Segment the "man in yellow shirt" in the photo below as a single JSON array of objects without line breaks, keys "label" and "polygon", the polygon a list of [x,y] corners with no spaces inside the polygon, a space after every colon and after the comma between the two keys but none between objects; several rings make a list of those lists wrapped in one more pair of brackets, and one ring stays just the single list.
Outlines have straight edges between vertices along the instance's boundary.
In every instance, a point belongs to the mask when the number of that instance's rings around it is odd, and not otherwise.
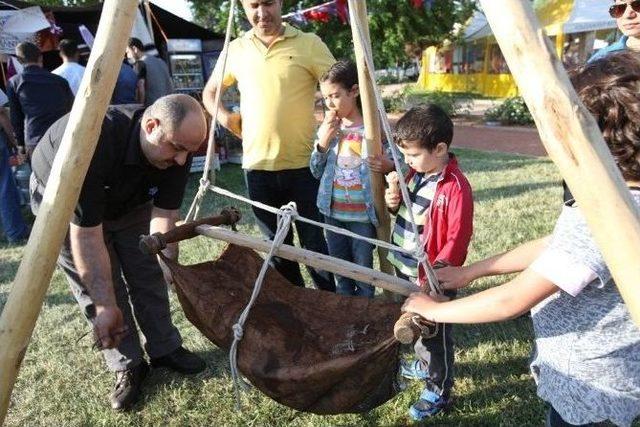
[{"label": "man in yellow shirt", "polygon": [[[221,104],[217,119],[225,127],[243,139],[243,164],[249,196],[253,200],[279,207],[291,201],[296,202],[299,215],[322,222],[322,218],[315,206],[319,182],[312,176],[309,167],[315,130],[314,109],[314,96],[319,78],[335,61],[325,44],[315,34],[305,33],[281,21],[282,0],[241,0],[252,29],[229,45],[229,54],[222,82],[222,90],[237,83],[241,96],[241,114],[228,112]],[[302,247],[321,253],[328,253],[322,229],[297,221],[296,227]],[[274,257],[274,267],[293,284],[305,286],[298,263]],[[274,214],[253,208],[260,230],[271,240],[275,235],[277,220]],[[216,85],[222,70],[221,60],[203,91],[203,101],[209,113],[214,111]],[[308,269],[317,288],[334,291],[335,287],[332,275],[323,271]],[[291,231],[284,243],[293,244],[293,236]]]}]

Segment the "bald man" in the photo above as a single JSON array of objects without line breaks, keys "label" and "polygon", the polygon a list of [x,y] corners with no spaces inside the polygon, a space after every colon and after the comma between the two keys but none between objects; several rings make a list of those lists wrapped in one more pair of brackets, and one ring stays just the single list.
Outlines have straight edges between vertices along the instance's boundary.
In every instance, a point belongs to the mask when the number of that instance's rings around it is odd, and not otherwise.
[{"label": "bald man", "polygon": [[[175,227],[187,180],[192,155],[206,138],[207,127],[203,110],[196,100],[186,95],[170,95],[159,99],[145,110],[138,106],[112,106],[108,108],[94,156],[89,167],[58,263],[64,272],[83,313],[92,325],[109,369],[116,372],[116,384],[109,401],[114,410],[127,410],[139,398],[142,383],[149,369],[139,338],[136,321],[144,338],[144,347],[153,367],[166,367],[185,374],[201,372],[206,366],[199,357],[183,348],[181,336],[171,320],[166,282],[169,278],[163,271],[157,258],[141,253],[138,248],[139,235],[159,232],[164,233]],[[40,141],[33,155],[31,185],[33,212],[37,214],[55,155],[60,145],[70,115],[66,115],[51,126]],[[164,251],[169,258],[177,259],[178,248],[176,243]]]}]

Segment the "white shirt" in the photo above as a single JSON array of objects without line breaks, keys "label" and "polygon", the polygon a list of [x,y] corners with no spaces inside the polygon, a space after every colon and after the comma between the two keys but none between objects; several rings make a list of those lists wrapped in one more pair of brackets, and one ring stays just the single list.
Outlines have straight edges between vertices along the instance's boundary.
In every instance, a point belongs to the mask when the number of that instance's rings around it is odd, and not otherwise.
[{"label": "white shirt", "polygon": [[0,107],[5,106],[8,102],[8,98],[4,92],[0,89]]},{"label": "white shirt", "polygon": [[72,91],[75,97],[79,88],[85,69],[86,68],[74,62],[66,62],[51,72],[62,77],[67,80]]}]

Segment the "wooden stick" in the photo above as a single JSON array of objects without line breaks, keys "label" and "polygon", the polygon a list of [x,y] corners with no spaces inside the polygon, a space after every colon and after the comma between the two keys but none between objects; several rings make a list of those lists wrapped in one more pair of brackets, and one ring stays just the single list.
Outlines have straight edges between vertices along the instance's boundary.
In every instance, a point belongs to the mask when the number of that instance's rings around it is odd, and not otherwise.
[{"label": "wooden stick", "polygon": [[528,0],[481,0],[484,12],[522,94],[534,118],[545,147],[572,191],[609,268],[621,294],[636,324],[640,325],[640,293],[637,288],[640,275],[640,211],[633,202],[629,191],[605,143],[595,120],[582,104],[574,90],[549,40],[545,35]]},{"label": "wooden stick", "polygon": [[62,243],[67,232],[71,216],[78,199],[80,190],[97,142],[101,127],[115,84],[123,54],[134,21],[137,4],[137,0],[105,0],[100,22],[95,41],[84,76],[74,103],[65,133],[53,165],[42,203],[10,293],[0,317],[0,425],[6,416],[12,390],[48,287]]},{"label": "wooden stick", "polygon": [[196,227],[202,225],[209,225],[213,226],[222,225],[230,225],[234,227],[241,217],[240,213],[237,209],[231,208],[223,210],[219,216],[215,216],[204,218],[183,224],[165,233],[156,233],[149,235],[140,237],[139,248],[143,253],[151,255],[156,255],[166,248],[168,244],[183,241],[198,236]]},{"label": "wooden stick", "polygon": [[[350,15],[353,41],[358,70],[359,86],[365,130],[365,141],[367,145],[367,152],[373,155],[382,155],[381,131],[380,120],[373,91],[373,82],[369,79],[365,58],[365,46],[371,46],[368,23],[366,1],[360,0],[348,0]],[[390,235],[390,218],[384,200],[385,187],[383,173],[371,173],[371,187],[374,200],[375,209],[379,224],[377,228],[377,239],[384,241],[389,241]],[[393,268],[387,257],[388,250],[382,248],[378,248],[381,272],[392,274]],[[364,39],[362,39],[356,25],[361,28]]]},{"label": "wooden stick", "polygon": [[[323,270],[329,271],[359,281],[369,283],[374,286],[407,296],[411,293],[420,290],[417,286],[408,281],[400,279],[391,275],[366,268],[359,265],[329,256],[283,244],[275,253],[277,256]],[[269,252],[273,241],[248,236],[222,228],[203,225],[196,227],[197,233],[241,246],[248,247],[261,252]]]}]

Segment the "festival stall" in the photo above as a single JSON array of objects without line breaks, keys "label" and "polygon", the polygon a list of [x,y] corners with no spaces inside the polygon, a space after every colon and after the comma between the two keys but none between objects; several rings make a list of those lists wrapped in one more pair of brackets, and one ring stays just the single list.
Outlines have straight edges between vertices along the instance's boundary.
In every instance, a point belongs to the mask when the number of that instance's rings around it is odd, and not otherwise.
[{"label": "festival stall", "polygon": [[[57,48],[59,39],[68,38],[78,41],[82,52],[87,53],[93,42],[93,36],[96,32],[103,3],[85,7],[62,7],[35,6],[31,3],[17,0],[2,0],[0,4],[0,50],[3,78],[1,84],[5,87],[5,81],[21,69],[20,64],[12,56],[16,45],[23,41],[36,42],[42,51],[45,68],[52,69],[60,64]],[[204,28],[183,19],[145,0],[137,9],[131,36],[139,38],[149,53],[159,54],[169,65],[177,92],[199,95],[212,70],[222,47],[222,37]],[[183,46],[198,46],[195,52],[191,49],[184,51]]]},{"label": "festival stall", "polygon": [[[483,13],[477,10],[466,26],[459,42],[428,47],[423,53],[420,76],[417,83],[420,88],[433,91],[458,92],[474,93],[490,97],[508,97],[518,95],[518,90],[506,62]],[[599,0],[534,0],[534,9],[540,21],[555,47],[556,52],[567,67],[582,63],[596,50],[614,41],[616,37],[616,23],[608,14],[608,5]]]}]

